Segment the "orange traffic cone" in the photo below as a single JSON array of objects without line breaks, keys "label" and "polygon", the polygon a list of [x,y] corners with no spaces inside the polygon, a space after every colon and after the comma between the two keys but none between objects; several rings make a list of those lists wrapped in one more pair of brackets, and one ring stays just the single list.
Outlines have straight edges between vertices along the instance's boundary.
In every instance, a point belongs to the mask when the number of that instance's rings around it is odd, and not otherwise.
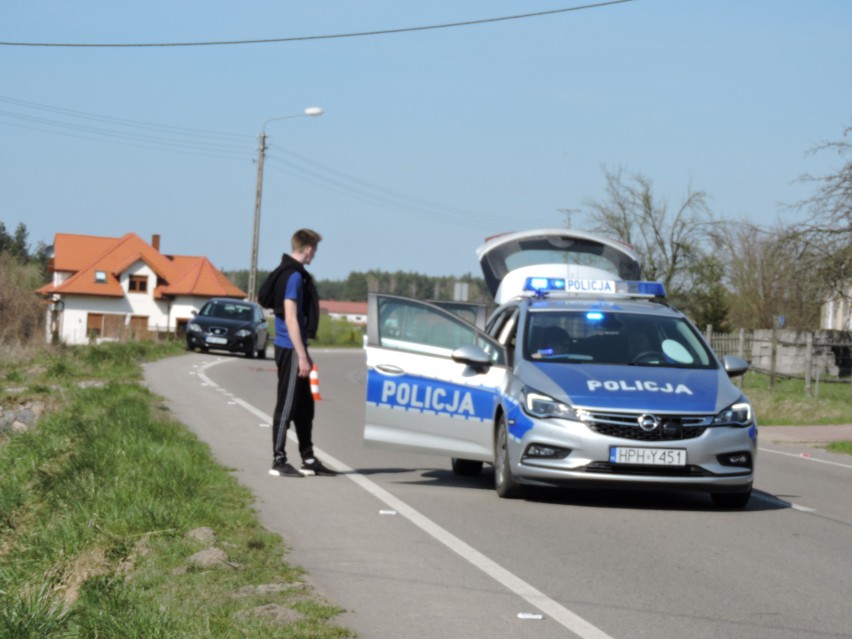
[{"label": "orange traffic cone", "polygon": [[312,395],[314,400],[322,400],[321,396],[319,392],[319,385],[318,370],[316,364],[314,364],[311,371],[309,376]]}]

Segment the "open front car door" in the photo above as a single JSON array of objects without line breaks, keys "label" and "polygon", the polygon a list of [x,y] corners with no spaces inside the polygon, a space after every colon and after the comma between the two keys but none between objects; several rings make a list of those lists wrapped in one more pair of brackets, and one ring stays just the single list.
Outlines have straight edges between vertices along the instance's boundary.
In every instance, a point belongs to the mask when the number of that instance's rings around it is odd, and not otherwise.
[{"label": "open front car door", "polygon": [[458,315],[430,303],[391,295],[369,294],[368,306],[366,421],[363,441],[371,446],[444,456],[473,463],[492,462],[494,454],[493,435],[494,416],[507,375],[505,351],[500,344]]}]

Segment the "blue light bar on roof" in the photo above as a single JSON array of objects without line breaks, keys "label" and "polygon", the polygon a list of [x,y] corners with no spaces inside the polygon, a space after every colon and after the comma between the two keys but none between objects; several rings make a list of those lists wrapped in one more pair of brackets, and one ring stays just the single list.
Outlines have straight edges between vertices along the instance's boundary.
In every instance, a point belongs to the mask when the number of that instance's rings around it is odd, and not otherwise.
[{"label": "blue light bar on roof", "polygon": [[666,292],[663,283],[651,281],[623,281],[617,283],[617,292],[622,293],[644,296],[666,298]]},{"label": "blue light bar on roof", "polygon": [[543,277],[527,277],[524,284],[524,290],[532,292],[538,297],[542,297],[550,293],[582,293],[606,295],[625,295],[666,298],[665,286],[660,282],[644,281],[584,280],[567,280],[563,278]]}]

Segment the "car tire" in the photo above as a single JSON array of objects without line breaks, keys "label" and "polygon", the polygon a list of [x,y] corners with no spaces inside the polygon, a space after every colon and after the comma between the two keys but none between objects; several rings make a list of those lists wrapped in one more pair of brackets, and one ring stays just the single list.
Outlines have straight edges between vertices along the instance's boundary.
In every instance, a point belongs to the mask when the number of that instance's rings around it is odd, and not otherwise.
[{"label": "car tire", "polygon": [[452,458],[452,469],[454,474],[458,476],[479,476],[483,467],[483,461]]},{"label": "car tire", "polygon": [[494,462],[495,490],[500,497],[510,499],[521,497],[523,493],[523,486],[516,481],[512,474],[509,461],[507,428],[504,415],[500,415],[496,427]]},{"label": "car tire", "polygon": [[750,500],[751,494],[751,487],[746,491],[742,492],[720,493],[712,493],[711,498],[713,502],[717,507],[732,508],[744,508]]}]

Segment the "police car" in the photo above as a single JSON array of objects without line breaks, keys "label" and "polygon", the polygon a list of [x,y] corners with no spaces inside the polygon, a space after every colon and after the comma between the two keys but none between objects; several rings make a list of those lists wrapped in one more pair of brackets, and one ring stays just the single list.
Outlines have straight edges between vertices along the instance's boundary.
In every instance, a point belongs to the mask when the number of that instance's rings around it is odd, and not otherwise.
[{"label": "police car", "polygon": [[666,303],[662,284],[642,281],[639,257],[627,244],[568,229],[516,232],[492,238],[476,251],[497,307],[486,322],[481,310],[462,312],[457,302],[451,305],[373,293],[368,300],[366,423],[363,437],[366,445],[450,457],[456,474],[477,475],[485,463],[494,464],[495,488],[500,497],[519,497],[530,486],[630,488],[704,491],[721,507],[744,507],[750,498],[757,447],[757,424],[750,403],[730,378],[746,373],[748,362],[732,356],[718,358],[689,319]]}]

